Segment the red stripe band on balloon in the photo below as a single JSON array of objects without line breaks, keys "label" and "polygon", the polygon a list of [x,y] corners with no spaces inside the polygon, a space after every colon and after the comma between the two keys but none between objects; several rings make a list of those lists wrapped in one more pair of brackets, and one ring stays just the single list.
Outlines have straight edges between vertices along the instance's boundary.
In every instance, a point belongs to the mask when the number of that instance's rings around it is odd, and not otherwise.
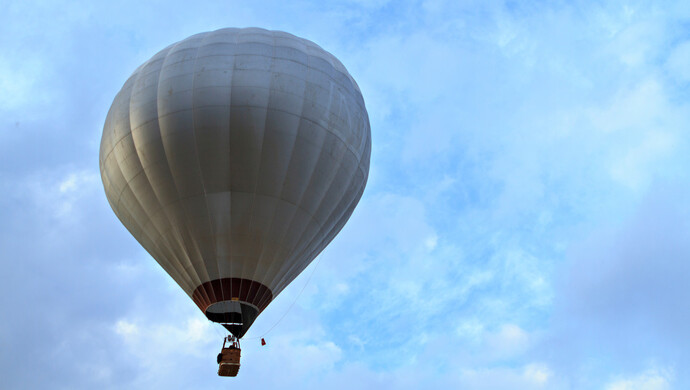
[{"label": "red stripe band on balloon", "polygon": [[245,302],[256,306],[261,313],[272,300],[273,296],[272,291],[266,286],[258,282],[246,279],[238,278],[222,278],[204,283],[196,288],[192,295],[193,300],[201,310],[205,313],[208,307],[217,302],[235,300]]}]

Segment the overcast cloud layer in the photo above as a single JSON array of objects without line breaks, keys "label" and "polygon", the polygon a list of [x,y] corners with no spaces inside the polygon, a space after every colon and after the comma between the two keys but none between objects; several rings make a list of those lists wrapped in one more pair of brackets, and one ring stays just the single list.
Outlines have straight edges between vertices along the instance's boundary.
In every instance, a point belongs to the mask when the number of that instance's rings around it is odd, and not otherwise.
[{"label": "overcast cloud layer", "polygon": [[[424,388],[661,390],[690,388],[690,114],[690,7],[684,2],[399,1],[348,1],[204,2],[173,1],[69,2],[5,1],[0,6],[0,319],[0,388],[5,389],[171,389],[232,387],[262,389],[419,389]],[[217,378],[215,359],[223,334],[219,326],[211,324],[120,224],[105,200],[98,169],[98,146],[107,109],[130,72],[162,48],[195,33],[221,28],[253,26],[287,31],[315,42],[338,57],[359,83],[369,111],[373,140],[372,165],[368,187],[350,222],[318,259],[259,316],[243,344],[242,369],[236,379]]]}]

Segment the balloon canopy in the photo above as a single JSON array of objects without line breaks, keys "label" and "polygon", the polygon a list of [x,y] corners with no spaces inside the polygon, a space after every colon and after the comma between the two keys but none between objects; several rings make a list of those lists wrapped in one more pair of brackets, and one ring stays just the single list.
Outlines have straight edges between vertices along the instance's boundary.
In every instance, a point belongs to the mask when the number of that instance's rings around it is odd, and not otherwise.
[{"label": "balloon canopy", "polygon": [[361,92],[352,77],[336,58],[312,42],[283,32],[251,28],[218,30],[194,35],[162,50],[135,70],[116,96],[105,121],[100,151],[100,170],[107,198],[118,219],[211,320],[222,324],[236,336],[242,337],[257,317],[286,286],[306,268],[344,226],[361,197],[368,178],[371,147],[370,125]]}]

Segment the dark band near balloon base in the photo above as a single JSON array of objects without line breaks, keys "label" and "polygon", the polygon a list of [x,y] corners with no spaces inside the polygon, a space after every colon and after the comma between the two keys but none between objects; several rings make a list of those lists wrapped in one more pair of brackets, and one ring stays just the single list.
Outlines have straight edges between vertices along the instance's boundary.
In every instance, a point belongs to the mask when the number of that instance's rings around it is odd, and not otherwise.
[{"label": "dark band near balloon base", "polygon": [[272,291],[266,286],[258,282],[246,279],[238,278],[222,278],[204,283],[196,288],[192,295],[193,300],[201,310],[202,312],[206,313],[208,307],[217,302],[230,301],[238,301],[248,303],[256,307],[259,313],[263,311],[272,300],[273,296]]}]

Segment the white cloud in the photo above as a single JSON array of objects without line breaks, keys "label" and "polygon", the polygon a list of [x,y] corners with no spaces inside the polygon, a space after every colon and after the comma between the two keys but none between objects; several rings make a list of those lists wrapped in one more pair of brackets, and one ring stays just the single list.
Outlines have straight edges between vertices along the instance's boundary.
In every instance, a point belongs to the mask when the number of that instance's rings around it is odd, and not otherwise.
[{"label": "white cloud", "polygon": [[[663,40],[663,30],[664,26],[655,21],[645,20],[643,16],[641,21],[633,22],[626,25],[622,30],[616,33],[611,43],[610,50],[614,52],[622,63],[630,67],[642,66],[653,60],[659,49],[654,43]],[[635,12],[628,7],[625,17],[632,18],[635,16]],[[638,12],[646,12],[643,9]]]},{"label": "white cloud", "polygon": [[[75,208],[80,202],[90,198],[102,188],[100,176],[95,170],[81,170],[70,172],[66,174],[53,171],[49,174],[36,175],[28,178],[22,183],[23,191],[37,208],[62,221],[71,221],[76,217],[83,216],[82,210]],[[58,180],[53,176],[58,176]]]},{"label": "white cloud", "polygon": [[649,134],[636,145],[634,145],[624,152],[620,158],[612,163],[611,174],[614,179],[634,189],[647,186],[651,177],[656,170],[652,165],[659,159],[667,155],[673,150],[675,143],[675,136],[666,132],[660,131],[653,134]]},{"label": "white cloud", "polygon": [[[84,153],[49,145],[38,151],[33,144],[17,151],[35,164],[23,178],[0,183],[13,197],[1,204],[19,224],[3,230],[10,255],[23,260],[10,263],[7,277],[53,288],[55,312],[82,326],[107,330],[112,347],[89,348],[98,343],[68,335],[56,356],[69,357],[69,372],[56,387],[71,388],[216,388],[229,385],[215,377],[215,359],[221,336],[191,304],[174,302],[159,291],[175,291],[179,300],[187,299],[166,276],[144,264],[141,249],[115,250],[124,234],[104,200],[95,161],[101,113],[133,67],[163,45],[197,31],[236,24],[255,24],[305,34],[338,51],[364,90],[374,135],[372,176],[365,197],[341,235],[324,252],[317,273],[284,321],[270,333],[266,348],[253,339],[243,344],[243,367],[234,385],[255,388],[379,388],[558,389],[562,388],[667,389],[677,379],[663,370],[612,378],[651,356],[674,363],[687,349],[687,252],[687,191],[662,189],[645,200],[637,217],[625,219],[660,182],[687,184],[690,149],[685,85],[690,48],[677,34],[689,13],[670,3],[667,9],[619,3],[564,5],[527,2],[438,1],[391,6],[384,0],[367,3],[355,0],[338,3],[335,9],[314,3],[204,7],[182,3],[97,5],[90,3],[58,12],[50,5],[16,2],[1,17],[0,30],[10,39],[6,58],[0,60],[0,106],[41,116],[49,98],[55,113],[78,111],[74,119],[56,115],[40,122],[31,137],[55,136],[70,145],[91,145]],[[291,303],[308,275],[303,275],[261,315],[252,331],[268,330]],[[28,312],[1,323],[0,349],[14,340]],[[37,353],[23,340],[6,355]],[[89,346],[88,363],[73,345]],[[25,244],[35,231],[42,233],[29,248]],[[11,384],[22,384],[27,377],[15,374]],[[69,289],[80,292],[64,300],[62,293]],[[109,291],[80,294],[106,285]],[[85,304],[103,309],[86,312]]]},{"label": "white cloud", "polygon": [[538,385],[546,385],[553,374],[547,365],[537,363],[527,364],[524,368],[523,375],[529,382],[534,383]]},{"label": "white cloud", "polygon": [[485,369],[463,369],[456,382],[461,388],[466,388],[480,390],[541,389],[559,389],[564,388],[561,383],[554,381],[550,369],[545,364],[539,363],[531,363],[519,368],[505,368],[501,367]]},{"label": "white cloud", "polygon": [[462,339],[464,339],[475,345],[483,341],[484,329],[484,325],[479,320],[475,318],[471,318],[463,321],[457,326],[456,331],[458,336]]},{"label": "white cloud", "polygon": [[604,133],[593,136],[609,143],[602,162],[607,165],[612,179],[634,190],[643,191],[655,176],[668,165],[669,160],[678,152],[679,140],[683,133],[682,124],[682,112],[668,101],[668,92],[656,79],[649,79],[639,83],[632,88],[621,91],[605,107],[592,109],[590,115],[594,128]]},{"label": "white cloud", "polygon": [[173,353],[203,357],[204,347],[209,345],[213,342],[217,342],[218,335],[214,330],[212,324],[199,315],[191,317],[179,324],[165,323],[146,323],[125,319],[118,320],[114,327],[114,332],[121,337],[132,353],[141,359],[143,364],[154,366],[158,360],[167,360],[163,357]]},{"label": "white cloud", "polygon": [[424,242],[425,246],[428,251],[433,251],[436,247],[438,243],[438,238],[436,235],[432,235],[428,237],[427,237],[425,241]]},{"label": "white cloud", "polygon": [[518,326],[513,324],[503,324],[497,332],[487,335],[486,339],[487,339],[486,347],[487,351],[497,359],[518,357],[525,352],[528,347],[530,342],[528,334]]},{"label": "white cloud", "polygon": [[613,380],[605,386],[605,390],[666,390],[671,389],[671,385],[673,377],[670,370],[650,370],[639,374]]},{"label": "white cloud", "polygon": [[[59,193],[59,198],[54,200],[52,205],[55,209],[56,216],[63,218],[67,218],[72,212],[76,204],[81,200],[92,194],[95,190],[101,186],[100,176],[96,173],[92,171],[81,171],[70,174],[56,186]],[[47,191],[53,191],[52,188]]]},{"label": "white cloud", "polygon": [[[650,126],[656,127],[668,109],[668,104],[665,100],[665,92],[659,82],[654,79],[648,79],[640,82],[632,88],[624,88],[613,97],[610,102],[602,107],[598,106],[592,108],[591,118],[594,126],[599,130],[605,132],[625,132],[638,131],[642,128]],[[627,134],[618,134],[622,137]]]},{"label": "white cloud", "polygon": [[139,329],[137,325],[133,323],[127,321],[127,320],[122,319],[117,321],[115,325],[115,333],[116,333],[124,338],[129,342],[131,342],[132,337],[136,337],[139,333]]}]

